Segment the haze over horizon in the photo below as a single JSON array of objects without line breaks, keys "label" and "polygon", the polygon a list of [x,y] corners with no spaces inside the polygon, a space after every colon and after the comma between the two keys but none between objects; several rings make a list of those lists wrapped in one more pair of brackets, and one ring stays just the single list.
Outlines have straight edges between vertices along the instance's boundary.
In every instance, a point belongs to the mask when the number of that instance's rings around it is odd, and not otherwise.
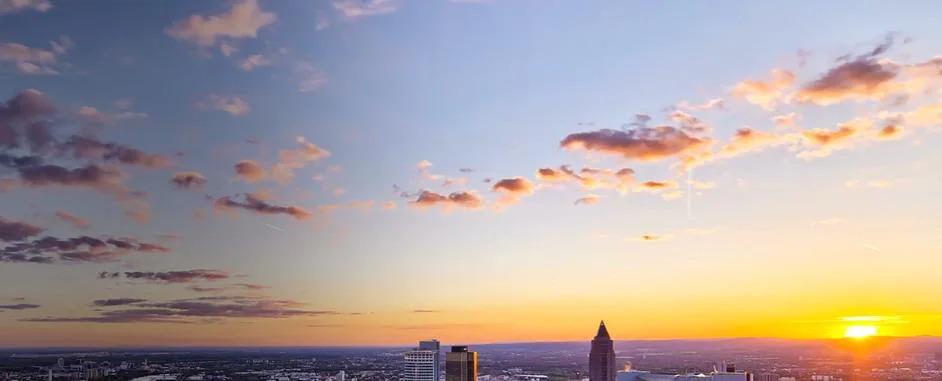
[{"label": "haze over horizon", "polygon": [[428,337],[455,343],[587,341],[602,318],[616,340],[756,337],[802,339],[942,336],[941,204],[942,27],[932,15],[942,10],[937,3],[830,2],[807,7],[762,3],[448,0],[416,2],[400,0],[265,1],[256,0],[128,2],[117,1],[0,0],[0,346],[318,346],[403,345]]}]

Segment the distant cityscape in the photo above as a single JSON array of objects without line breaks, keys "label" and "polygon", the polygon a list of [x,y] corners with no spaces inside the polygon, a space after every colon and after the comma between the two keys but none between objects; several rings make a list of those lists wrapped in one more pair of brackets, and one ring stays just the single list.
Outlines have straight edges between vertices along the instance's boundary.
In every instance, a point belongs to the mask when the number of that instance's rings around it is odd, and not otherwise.
[{"label": "distant cityscape", "polygon": [[558,381],[846,381],[869,380],[942,380],[942,339],[933,337],[824,340],[748,339],[628,341],[615,342],[602,321],[588,347],[578,342],[454,345],[444,352],[438,339],[421,340],[415,348],[226,348],[86,351],[45,349],[41,350],[0,350],[0,381],[114,381],[123,380],[146,381]]},{"label": "distant cityscape", "polygon": [[605,323],[601,321],[588,347],[585,342],[452,345],[445,352],[438,339],[421,340],[415,348],[227,348],[87,351],[46,349],[40,350],[9,349],[0,351],[0,381],[116,381],[123,380],[146,381],[476,381],[847,381],[870,380],[942,380],[942,339],[930,337],[822,340],[747,339],[614,341]]}]

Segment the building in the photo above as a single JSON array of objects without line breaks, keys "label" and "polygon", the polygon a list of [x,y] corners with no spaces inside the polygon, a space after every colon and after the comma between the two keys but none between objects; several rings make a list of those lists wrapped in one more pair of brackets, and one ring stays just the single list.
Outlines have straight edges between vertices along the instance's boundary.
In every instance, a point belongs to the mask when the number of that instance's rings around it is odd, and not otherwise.
[{"label": "building", "polygon": [[446,353],[446,370],[445,381],[477,381],[477,352],[469,351],[467,346],[452,346],[450,352]]},{"label": "building", "polygon": [[419,341],[419,346],[411,351],[405,353],[405,374],[404,381],[439,381],[441,372],[440,363],[440,343],[436,340]]},{"label": "building", "polygon": [[603,320],[599,325],[597,333],[591,343],[591,348],[589,356],[589,381],[616,381],[615,353],[612,341]]}]

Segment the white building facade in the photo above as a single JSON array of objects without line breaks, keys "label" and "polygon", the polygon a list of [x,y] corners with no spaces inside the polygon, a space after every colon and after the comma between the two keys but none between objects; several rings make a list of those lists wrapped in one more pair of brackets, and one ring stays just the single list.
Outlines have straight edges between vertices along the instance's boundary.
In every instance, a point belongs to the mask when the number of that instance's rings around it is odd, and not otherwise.
[{"label": "white building facade", "polygon": [[440,346],[437,340],[420,341],[419,347],[405,353],[405,368],[404,381],[439,381],[441,369],[440,366]]}]

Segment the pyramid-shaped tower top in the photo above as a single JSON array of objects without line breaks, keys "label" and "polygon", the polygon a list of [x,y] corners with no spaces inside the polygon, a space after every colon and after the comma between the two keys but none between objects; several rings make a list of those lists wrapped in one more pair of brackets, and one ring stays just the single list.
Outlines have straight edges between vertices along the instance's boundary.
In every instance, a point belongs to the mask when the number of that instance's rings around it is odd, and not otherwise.
[{"label": "pyramid-shaped tower top", "polygon": [[596,337],[609,338],[610,338],[609,334],[605,325],[604,321],[601,321],[598,330]]}]

